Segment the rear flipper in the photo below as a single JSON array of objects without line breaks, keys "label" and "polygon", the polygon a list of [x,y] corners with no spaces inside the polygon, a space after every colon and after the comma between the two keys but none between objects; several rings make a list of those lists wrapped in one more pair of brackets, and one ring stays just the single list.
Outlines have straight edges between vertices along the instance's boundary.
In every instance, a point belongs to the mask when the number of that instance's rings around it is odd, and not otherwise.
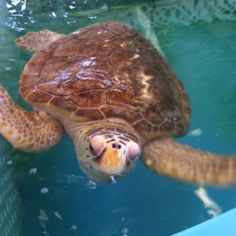
[{"label": "rear flipper", "polygon": [[47,47],[53,42],[65,36],[65,35],[54,32],[47,30],[41,30],[43,31],[35,32],[30,32],[21,37],[17,38],[15,41],[15,42],[17,46],[28,50],[33,52],[40,51]]},{"label": "rear flipper", "polygon": [[34,151],[43,151],[48,149],[58,143],[61,138],[63,134],[63,129],[60,123],[54,118],[45,112],[29,112],[24,110],[15,104],[2,85],[0,85],[0,133],[16,148],[27,152]]},{"label": "rear flipper", "polygon": [[161,175],[166,175],[178,179],[189,182],[200,184],[227,185],[232,184],[236,184],[236,158],[230,157],[222,157],[211,153],[200,151],[176,142],[170,139],[158,139],[154,140],[147,144],[144,148],[144,155],[143,159],[147,167]]}]

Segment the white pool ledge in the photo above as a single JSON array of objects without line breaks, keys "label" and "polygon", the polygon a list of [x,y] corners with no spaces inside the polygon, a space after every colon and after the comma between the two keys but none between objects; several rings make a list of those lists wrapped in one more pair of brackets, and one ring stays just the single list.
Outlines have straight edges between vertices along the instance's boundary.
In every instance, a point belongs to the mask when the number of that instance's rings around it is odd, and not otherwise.
[{"label": "white pool ledge", "polygon": [[230,236],[235,236],[236,234],[236,208],[224,213],[221,215],[217,217],[207,221],[183,231],[173,235],[174,236],[204,236],[202,235],[211,236],[223,236],[221,235]]}]

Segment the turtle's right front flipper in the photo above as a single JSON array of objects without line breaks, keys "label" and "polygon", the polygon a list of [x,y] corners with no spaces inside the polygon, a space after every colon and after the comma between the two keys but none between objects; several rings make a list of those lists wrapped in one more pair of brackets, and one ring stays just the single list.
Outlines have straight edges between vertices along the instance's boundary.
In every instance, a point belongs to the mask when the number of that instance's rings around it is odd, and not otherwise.
[{"label": "turtle's right front flipper", "polygon": [[58,143],[61,138],[63,133],[63,129],[60,123],[54,118],[45,112],[29,112],[24,110],[17,105],[8,94],[4,87],[0,84],[0,133],[16,148],[27,152],[34,151],[43,151],[48,149],[54,145]]}]

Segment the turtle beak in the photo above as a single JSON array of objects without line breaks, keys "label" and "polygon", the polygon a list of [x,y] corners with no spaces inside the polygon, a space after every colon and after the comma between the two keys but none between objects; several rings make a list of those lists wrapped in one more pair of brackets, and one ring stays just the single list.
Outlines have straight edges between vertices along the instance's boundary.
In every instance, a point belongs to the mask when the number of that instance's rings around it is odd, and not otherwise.
[{"label": "turtle beak", "polygon": [[101,154],[101,155],[96,158],[97,163],[98,163],[101,170],[110,175],[119,175],[123,173],[121,172],[124,172],[126,164],[126,158],[125,153],[123,149],[115,149],[110,146],[107,146]]}]

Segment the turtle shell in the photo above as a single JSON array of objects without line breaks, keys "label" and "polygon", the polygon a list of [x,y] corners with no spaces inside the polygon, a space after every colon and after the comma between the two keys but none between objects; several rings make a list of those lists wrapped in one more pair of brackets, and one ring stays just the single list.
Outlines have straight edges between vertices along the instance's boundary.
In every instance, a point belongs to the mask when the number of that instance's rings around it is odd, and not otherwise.
[{"label": "turtle shell", "polygon": [[36,108],[45,110],[59,118],[81,122],[115,117],[127,120],[142,136],[153,137],[157,135],[180,135],[185,133],[188,126],[191,112],[189,102],[183,86],[169,67],[160,53],[155,49],[153,45],[133,28],[120,22],[109,22],[101,24],[95,24],[57,40],[44,50],[34,54],[25,67],[21,79],[21,93],[25,100]]}]

